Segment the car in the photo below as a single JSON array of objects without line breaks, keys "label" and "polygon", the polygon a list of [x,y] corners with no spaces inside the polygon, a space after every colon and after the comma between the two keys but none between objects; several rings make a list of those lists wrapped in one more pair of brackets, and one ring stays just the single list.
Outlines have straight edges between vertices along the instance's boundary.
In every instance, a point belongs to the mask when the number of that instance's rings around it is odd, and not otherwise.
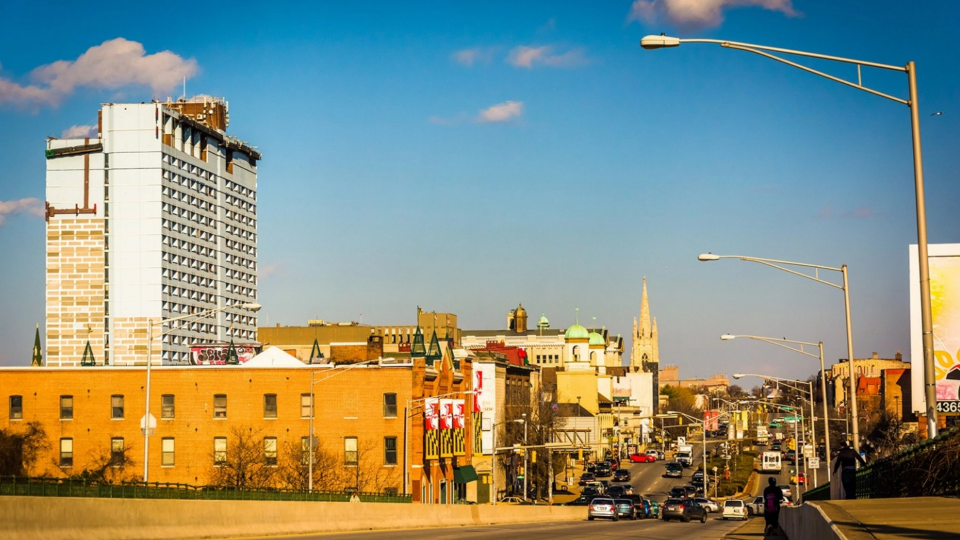
[{"label": "car", "polygon": [[646,454],[660,460],[664,459],[664,457],[663,452],[656,450],[647,450]]},{"label": "car", "polygon": [[800,485],[805,485],[806,478],[803,472],[795,472],[791,471],[790,482],[791,484]]},{"label": "car", "polygon": [[614,473],[613,478],[613,482],[628,482],[630,479],[630,473],[625,469],[619,469]]},{"label": "car", "polygon": [[661,505],[656,500],[652,499],[644,499],[648,504],[649,502],[651,512],[651,516],[655,518],[659,518],[660,514],[660,509]]},{"label": "car", "polygon": [[678,478],[682,477],[683,471],[683,467],[680,463],[676,462],[668,462],[665,466],[665,476]]},{"label": "car", "polygon": [[779,484],[778,486],[782,491],[784,495],[784,497],[788,499],[792,499],[792,489],[790,485],[788,484]]},{"label": "car", "polygon": [[642,519],[651,518],[655,517],[653,513],[653,508],[649,499],[643,499],[638,496],[633,496],[632,500],[634,500],[635,507],[637,508],[637,512],[638,518]]},{"label": "car", "polygon": [[656,461],[656,457],[648,454],[640,454],[634,453],[629,456],[628,459],[631,463],[651,463]]},{"label": "car", "polygon": [[702,470],[698,470],[692,475],[690,483],[694,486],[699,490],[702,490],[704,486],[704,476]]},{"label": "car", "polygon": [[684,522],[688,522],[695,518],[705,524],[707,517],[707,510],[691,499],[669,498],[663,504],[661,510],[661,517],[664,521],[668,521],[672,519],[679,519]]},{"label": "car", "polygon": [[637,510],[632,500],[621,498],[614,499],[618,514],[618,517],[621,517],[633,520],[637,520]]},{"label": "car", "polygon": [[597,478],[609,477],[612,476],[613,472],[609,465],[605,463],[601,462],[596,465],[594,473]]},{"label": "car", "polygon": [[593,486],[585,486],[581,492],[581,496],[593,498],[599,497],[604,495],[603,491]]},{"label": "car", "polygon": [[620,460],[618,459],[609,459],[605,461],[608,464],[612,471],[614,471],[619,470],[620,466]]},{"label": "car", "polygon": [[596,481],[596,476],[593,473],[587,472],[581,474],[577,485],[584,486],[589,482]]},{"label": "car", "polygon": [[771,453],[772,452],[781,452],[782,455],[782,447],[780,443],[779,442],[775,442],[770,448]]},{"label": "car", "polygon": [[720,508],[719,504],[711,499],[703,497],[695,497],[693,500],[705,508],[709,512],[719,512]]},{"label": "car", "polygon": [[721,514],[723,520],[732,519],[739,519],[746,520],[748,516],[746,504],[743,500],[733,499],[729,499],[724,502]]},{"label": "car", "polygon": [[763,496],[756,496],[753,500],[749,501],[745,501],[748,515],[764,515],[764,510],[765,504]]},{"label": "car", "polygon": [[593,520],[598,517],[611,519],[614,521],[619,521],[619,513],[614,499],[606,498],[594,498],[588,506],[588,520]]},{"label": "car", "polygon": [[668,493],[669,498],[677,498],[679,499],[686,498],[686,490],[684,490],[682,486],[673,486]]},{"label": "car", "polygon": [[628,483],[624,483],[620,484],[616,484],[610,487],[619,487],[623,489],[625,495],[633,495],[634,493],[634,486]]},{"label": "car", "polygon": [[605,495],[614,498],[620,498],[624,496],[626,492],[622,485],[614,485],[605,491]]},{"label": "car", "polygon": [[581,495],[572,501],[564,504],[567,506],[588,506],[595,497],[591,496]]}]

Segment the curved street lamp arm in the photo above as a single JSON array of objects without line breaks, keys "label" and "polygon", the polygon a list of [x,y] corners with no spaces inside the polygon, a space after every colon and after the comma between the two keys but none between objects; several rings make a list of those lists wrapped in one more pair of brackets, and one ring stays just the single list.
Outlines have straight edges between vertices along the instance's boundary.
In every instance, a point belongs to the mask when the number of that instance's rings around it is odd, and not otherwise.
[{"label": "curved street lamp arm", "polygon": [[[736,337],[742,337],[764,342],[784,348],[788,349],[813,358],[819,358],[818,354],[809,353],[803,349],[803,345],[815,346],[819,346],[819,344],[785,339],[786,338],[781,339],[746,335],[739,335]],[[785,344],[788,343],[797,344],[801,347],[793,347]]]},{"label": "curved street lamp arm", "polygon": [[768,259],[745,256],[733,256],[745,261],[754,262],[787,272],[804,278],[842,290],[844,286],[835,284],[831,282],[820,279],[818,273],[811,276],[783,266],[788,265],[812,268],[819,270],[841,271],[841,269],[812,264],[783,261]]},{"label": "curved street lamp arm", "polygon": [[[877,96],[909,106],[909,101],[877,91],[858,83],[854,83],[838,77],[828,74],[768,53],[758,49],[763,47],[748,46],[727,42],[721,45],[727,48],[751,52],[796,68]],[[905,72],[905,68],[863,62],[809,53],[803,53],[781,49],[782,52],[824,59],[856,64],[858,68],[858,80],[859,78],[859,67],[863,65],[885,69],[890,69]],[[766,48],[770,50],[778,50],[774,48]]]}]

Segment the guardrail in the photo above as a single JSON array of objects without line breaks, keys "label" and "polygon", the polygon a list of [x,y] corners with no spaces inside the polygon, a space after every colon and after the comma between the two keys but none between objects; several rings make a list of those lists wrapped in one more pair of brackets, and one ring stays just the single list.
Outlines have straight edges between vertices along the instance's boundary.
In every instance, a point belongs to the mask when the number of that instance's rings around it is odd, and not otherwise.
[{"label": "guardrail", "polygon": [[[7,477],[0,477],[0,495],[17,496],[80,497],[150,499],[242,500],[285,501],[349,502],[352,492],[341,492],[303,491],[284,489],[236,489],[168,483],[121,482],[117,484],[100,483],[60,478],[36,477]],[[359,492],[358,497],[364,502],[411,503],[411,496]]]},{"label": "guardrail", "polygon": [[[960,468],[956,465],[960,457],[960,428],[952,428],[944,431],[934,439],[928,440],[909,447],[895,455],[872,462],[857,471],[856,482],[856,498],[861,499],[930,496],[953,496],[960,495]],[[804,501],[830,499],[830,484],[828,483],[806,492],[803,497]]]}]

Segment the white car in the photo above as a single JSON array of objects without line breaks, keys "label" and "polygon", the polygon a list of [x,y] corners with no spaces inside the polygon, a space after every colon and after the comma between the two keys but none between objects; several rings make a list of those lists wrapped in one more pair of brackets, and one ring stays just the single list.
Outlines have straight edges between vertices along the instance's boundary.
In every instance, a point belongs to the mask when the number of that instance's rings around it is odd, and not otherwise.
[{"label": "white car", "polygon": [[739,519],[744,520],[748,519],[747,508],[744,502],[745,501],[732,499],[724,502],[722,513],[722,519],[726,520],[729,519]]},{"label": "white car", "polygon": [[763,496],[757,496],[752,501],[747,503],[748,514],[753,515],[763,515],[765,506]]}]

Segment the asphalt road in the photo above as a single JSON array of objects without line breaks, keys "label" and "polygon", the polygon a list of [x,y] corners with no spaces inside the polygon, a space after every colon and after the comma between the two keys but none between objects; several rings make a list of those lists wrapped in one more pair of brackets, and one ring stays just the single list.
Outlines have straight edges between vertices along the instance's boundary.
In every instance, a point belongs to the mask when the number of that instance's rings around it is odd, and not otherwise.
[{"label": "asphalt road", "polygon": [[604,539],[672,540],[695,537],[701,540],[717,540],[740,526],[745,522],[724,521],[713,515],[705,524],[697,521],[686,523],[674,521],[646,520],[610,522],[605,520],[539,524],[507,525],[498,526],[392,530],[352,533],[339,533],[277,537],[264,537],[260,540],[294,539],[299,540],[410,540],[419,539],[442,540],[499,540],[511,538],[522,538],[526,540],[577,540],[585,538]]}]

